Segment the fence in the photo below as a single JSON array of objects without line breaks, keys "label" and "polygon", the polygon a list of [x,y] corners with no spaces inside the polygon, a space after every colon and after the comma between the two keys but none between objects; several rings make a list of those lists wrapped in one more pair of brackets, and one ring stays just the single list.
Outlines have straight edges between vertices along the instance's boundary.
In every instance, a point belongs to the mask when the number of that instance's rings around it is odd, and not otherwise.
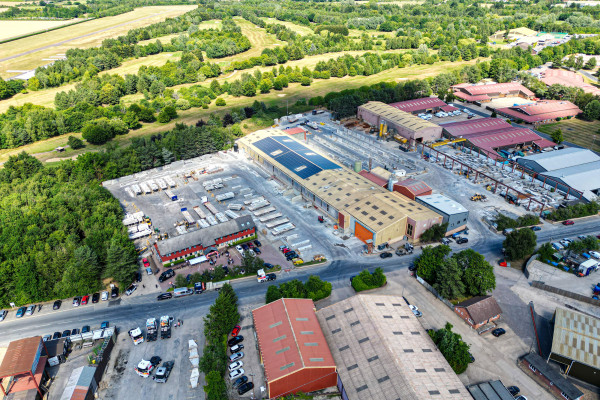
[{"label": "fence", "polygon": [[590,297],[585,296],[572,292],[561,289],[551,286],[547,285],[543,282],[539,281],[532,281],[532,287],[536,288],[553,293],[580,301],[597,306],[600,306],[600,300],[596,300]]},{"label": "fence", "polygon": [[416,278],[418,282],[422,285],[435,296],[453,311],[454,311],[454,306],[451,302],[439,295],[437,291],[430,285],[420,277],[416,274]]}]

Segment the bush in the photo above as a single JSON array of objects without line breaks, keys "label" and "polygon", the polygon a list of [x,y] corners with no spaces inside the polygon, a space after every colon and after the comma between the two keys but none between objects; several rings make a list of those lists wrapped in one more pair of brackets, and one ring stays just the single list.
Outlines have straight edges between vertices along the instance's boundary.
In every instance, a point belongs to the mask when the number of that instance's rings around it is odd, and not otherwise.
[{"label": "bush", "polygon": [[573,218],[579,218],[597,214],[600,210],[600,204],[594,201],[588,203],[580,203],[566,206],[566,207],[557,209],[547,217],[552,220],[557,221],[565,220]]},{"label": "bush", "polygon": [[445,224],[440,224],[434,225],[429,228],[422,233],[420,237],[420,242],[435,242],[441,240],[445,235],[447,231],[448,223],[443,223]]},{"label": "bush", "polygon": [[315,301],[323,299],[331,295],[332,287],[331,283],[322,280],[317,276],[311,274],[305,284],[296,279],[282,284],[278,287],[274,285],[269,286],[266,294],[265,301],[267,304],[282,298],[309,298]]},{"label": "bush", "polygon": [[171,106],[167,106],[162,109],[157,118],[157,121],[162,123],[166,123],[177,117],[177,113],[175,107]]},{"label": "bush", "polygon": [[527,214],[519,217],[517,219],[513,219],[503,214],[499,213],[494,221],[497,225],[497,230],[502,231],[506,229],[511,229],[523,227],[528,226],[538,225],[540,223],[539,216],[531,214]]},{"label": "bush", "polygon": [[366,269],[352,279],[352,286],[356,292],[382,287],[386,282],[386,278],[383,272],[383,268],[376,268],[372,275],[369,271]]},{"label": "bush", "polygon": [[186,262],[186,260],[184,259],[178,259],[180,260],[176,260],[171,263],[172,265],[176,265]]},{"label": "bush", "polygon": [[68,137],[68,141],[67,143],[69,147],[75,150],[78,149],[85,147],[85,145],[82,140],[74,136],[70,136]]},{"label": "bush", "polygon": [[225,100],[224,99],[219,97],[220,98],[217,98],[215,103],[217,107],[218,106],[225,106],[226,104]]},{"label": "bush", "polygon": [[505,251],[505,255],[508,260],[520,260],[533,253],[536,246],[536,235],[531,229],[519,229],[508,234],[503,244]]},{"label": "bush", "polygon": [[168,268],[173,264],[170,262],[166,262],[168,263],[164,263],[163,266],[164,268]]}]

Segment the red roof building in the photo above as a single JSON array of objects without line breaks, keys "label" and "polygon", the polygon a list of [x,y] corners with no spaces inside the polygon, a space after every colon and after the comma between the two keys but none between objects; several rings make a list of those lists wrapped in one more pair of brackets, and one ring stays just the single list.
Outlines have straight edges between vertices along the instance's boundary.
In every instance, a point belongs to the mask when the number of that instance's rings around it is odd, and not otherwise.
[{"label": "red roof building", "polygon": [[310,392],[337,385],[337,368],[316,316],[314,303],[309,299],[284,298],[253,310],[253,319],[262,362],[264,366],[268,398],[275,398],[299,392]]},{"label": "red roof building", "polygon": [[475,119],[449,123],[441,125],[443,128],[444,132],[454,137],[461,137],[466,138],[470,135],[499,130],[500,129],[509,129],[513,127],[504,120],[499,118],[482,118],[478,119]]},{"label": "red roof building", "polygon": [[424,98],[416,99],[393,103],[389,104],[391,106],[403,111],[411,113],[419,113],[429,111],[435,112],[439,109],[447,105],[445,102],[436,97],[428,97]]},{"label": "red roof building", "polygon": [[11,342],[0,365],[0,389],[5,397],[11,393],[33,390],[37,391],[41,397],[43,394],[40,388],[43,379],[45,379],[45,367],[47,359],[47,355],[41,355],[47,353],[41,337],[37,336]]},{"label": "red roof building", "polygon": [[600,95],[600,89],[590,84],[584,82],[583,76],[571,71],[556,69],[548,69],[543,72],[542,71],[540,80],[547,85],[550,86],[554,84],[558,84],[569,87],[576,87],[581,88],[584,92],[593,94],[594,95]]},{"label": "red roof building", "polygon": [[363,170],[358,173],[378,186],[383,187],[387,187],[388,181],[384,178],[372,173],[365,170]]},{"label": "red roof building", "polygon": [[405,180],[398,182],[394,184],[394,191],[395,191],[413,200],[418,196],[431,195],[432,193],[432,188],[428,186],[425,182],[419,180],[411,179],[405,179]]},{"label": "red roof building", "polygon": [[555,120],[558,118],[570,118],[575,116],[582,112],[576,105],[568,101],[552,100],[548,100],[542,101],[533,104],[501,108],[495,110],[500,114],[515,119],[520,119],[531,124],[536,124],[548,122]]},{"label": "red roof building", "polygon": [[441,106],[441,111],[446,112],[451,112],[459,110],[459,109],[453,106],[449,105],[446,106],[442,107]]},{"label": "red roof building", "polygon": [[295,128],[290,128],[283,130],[286,133],[291,135],[298,134],[306,132],[306,131],[304,128],[300,127],[293,127]]},{"label": "red roof building", "polygon": [[455,90],[454,95],[468,102],[486,102],[496,98],[516,96],[530,99],[534,97],[534,93],[519,83],[509,82],[511,83],[502,83],[466,86],[454,86]]}]

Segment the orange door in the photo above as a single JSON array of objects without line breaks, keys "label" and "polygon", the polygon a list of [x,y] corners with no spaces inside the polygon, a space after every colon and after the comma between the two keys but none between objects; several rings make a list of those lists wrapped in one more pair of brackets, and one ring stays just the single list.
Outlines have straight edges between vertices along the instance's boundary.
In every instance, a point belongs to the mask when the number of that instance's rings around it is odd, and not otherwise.
[{"label": "orange door", "polygon": [[373,233],[367,229],[358,222],[355,222],[355,230],[354,228],[355,236],[358,238],[362,241],[366,243],[367,240],[372,239],[373,239]]}]

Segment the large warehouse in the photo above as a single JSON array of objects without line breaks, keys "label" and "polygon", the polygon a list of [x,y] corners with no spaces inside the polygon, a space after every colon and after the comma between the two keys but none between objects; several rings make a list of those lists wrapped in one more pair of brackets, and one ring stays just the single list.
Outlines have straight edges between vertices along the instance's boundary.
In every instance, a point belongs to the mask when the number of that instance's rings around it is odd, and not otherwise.
[{"label": "large warehouse", "polygon": [[401,296],[360,294],[318,310],[317,316],[338,369],[338,386],[342,399],[357,400],[464,400],[471,398],[467,390]]},{"label": "large warehouse", "polygon": [[276,398],[299,392],[310,392],[337,385],[337,369],[331,353],[315,314],[315,307],[311,299],[289,298],[284,298],[265,305],[252,311],[258,345],[267,383],[267,398]]},{"label": "large warehouse", "polygon": [[430,195],[419,196],[415,198],[418,203],[422,204],[439,214],[443,217],[443,223],[448,223],[446,234],[449,235],[460,231],[466,228],[469,212],[463,205],[447,197],[440,194],[432,194]]},{"label": "large warehouse", "polygon": [[522,120],[527,123],[532,124],[537,124],[546,123],[554,121],[558,118],[570,118],[574,117],[582,112],[576,105],[568,101],[556,100],[545,100],[533,104],[521,105],[496,109],[497,113],[512,119],[518,120]]},{"label": "large warehouse", "polygon": [[325,214],[335,221],[344,232],[353,234],[363,242],[377,245],[402,239],[417,240],[424,231],[433,225],[442,223],[442,216],[398,193],[389,191],[357,173],[342,167],[326,157],[307,147],[299,141],[286,135],[277,129],[268,129],[255,132],[238,140],[239,147],[277,179],[298,191],[303,198],[311,202]]},{"label": "large warehouse", "polygon": [[563,367],[565,374],[597,386],[600,381],[600,319],[571,310],[557,308],[554,317],[554,328],[551,351],[549,359],[558,362]]},{"label": "large warehouse", "polygon": [[423,142],[430,142],[440,138],[442,131],[441,127],[433,123],[420,118],[407,112],[402,111],[390,105],[376,101],[372,101],[363,105],[358,108],[357,117],[373,126],[379,127],[381,123],[386,125],[388,132],[399,135],[409,140],[412,145]]},{"label": "large warehouse", "polygon": [[577,72],[559,69],[546,69],[541,75],[540,80],[548,86],[555,84],[564,85],[562,86],[581,88],[586,93],[592,94],[596,96],[600,95],[600,89],[584,81],[584,76],[576,73]]},{"label": "large warehouse", "polygon": [[442,108],[447,107],[447,104],[443,101],[436,97],[425,97],[427,98],[422,98],[393,103],[390,103],[389,105],[402,111],[413,114],[426,113],[434,113],[440,111]]},{"label": "large warehouse", "polygon": [[497,83],[493,84],[473,85],[468,86],[462,85],[456,85],[452,87],[455,89],[454,95],[459,98],[467,102],[474,102],[479,103],[488,102],[495,98],[510,97],[521,97],[527,99],[531,99],[535,96],[533,92],[522,85],[518,83]]},{"label": "large warehouse", "polygon": [[[600,157],[590,150],[578,148],[567,148],[559,150],[536,154],[518,158],[517,163],[537,173],[536,179],[546,182],[547,186],[554,187],[568,194],[572,188],[583,193],[583,197],[590,201],[595,199],[600,193]],[[550,182],[547,178],[551,178]]]}]

